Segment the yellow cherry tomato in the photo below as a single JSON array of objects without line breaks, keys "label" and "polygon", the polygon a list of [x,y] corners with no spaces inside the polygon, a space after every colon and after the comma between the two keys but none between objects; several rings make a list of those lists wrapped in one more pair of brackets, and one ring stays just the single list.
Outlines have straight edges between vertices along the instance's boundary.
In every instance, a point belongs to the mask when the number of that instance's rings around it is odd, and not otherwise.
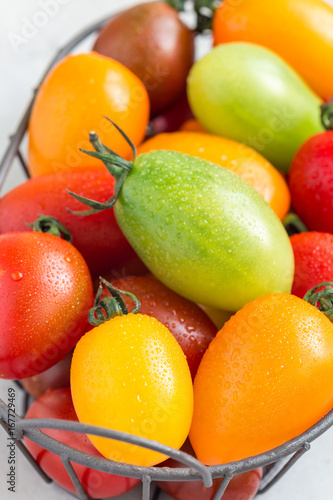
[{"label": "yellow cherry tomato", "polygon": [[[169,330],[156,319],[145,315],[131,313],[123,316],[118,316],[94,328],[80,339],[74,352],[71,369],[71,387],[74,406],[79,420],[83,422],[125,432],[152,440],[156,440],[163,444],[179,449],[188,435],[193,411],[193,390],[190,371],[183,351]],[[151,466],[165,460],[166,456],[157,452],[122,442],[95,436],[88,436],[92,443],[106,458],[135,465]]]}]

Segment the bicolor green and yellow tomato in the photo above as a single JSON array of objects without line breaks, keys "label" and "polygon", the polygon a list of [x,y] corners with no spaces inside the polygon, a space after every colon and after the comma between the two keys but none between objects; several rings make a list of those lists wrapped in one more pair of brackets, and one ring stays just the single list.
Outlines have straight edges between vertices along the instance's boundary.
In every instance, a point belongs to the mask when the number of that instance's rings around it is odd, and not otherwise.
[{"label": "bicolor green and yellow tomato", "polygon": [[291,246],[285,230],[273,211],[256,191],[235,174],[217,165],[198,158],[171,151],[153,151],[138,156],[135,160],[121,190],[114,209],[117,220],[126,237],[145,264],[156,277],[173,290],[194,302],[229,311],[236,311],[253,299],[271,292],[290,292],[293,276],[294,263]]},{"label": "bicolor green and yellow tomato", "polygon": [[188,78],[188,98],[193,113],[208,132],[244,143],[255,149],[270,161],[275,167],[284,172],[288,171],[293,157],[297,150],[310,136],[323,130],[320,118],[320,109],[321,100],[306,84],[294,70],[277,55],[265,48],[255,44],[236,42],[217,46],[193,66]]}]

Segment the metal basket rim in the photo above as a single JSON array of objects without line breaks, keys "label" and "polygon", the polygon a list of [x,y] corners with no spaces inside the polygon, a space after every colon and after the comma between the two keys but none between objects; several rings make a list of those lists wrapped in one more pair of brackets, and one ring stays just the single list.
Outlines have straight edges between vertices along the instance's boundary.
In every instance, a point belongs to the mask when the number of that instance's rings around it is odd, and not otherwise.
[{"label": "metal basket rim", "polygon": [[[297,436],[274,448],[260,454],[224,464],[212,465],[208,466],[201,464],[209,469],[213,478],[222,477],[229,474],[237,474],[265,466],[284,458],[296,452],[313,441],[321,435],[333,425],[333,409],[312,426],[304,432]],[[40,430],[42,428],[65,430],[69,430],[66,426],[70,421],[51,419],[37,419],[44,422],[40,425],[32,426],[31,421],[36,419],[26,419],[17,415],[17,421],[23,424],[19,426],[19,432]],[[135,473],[134,477],[142,477],[143,471],[154,480],[163,480],[163,468],[159,467],[146,467],[129,465],[132,471],[128,469],[124,475]],[[75,422],[78,428],[82,427],[81,431],[72,429],[69,431],[84,433],[90,432],[94,428],[99,431],[96,435],[104,436],[109,429],[97,426],[88,426],[79,422]],[[172,468],[172,473],[165,479],[176,481],[180,479],[180,476],[184,476],[184,468]],[[6,422],[5,415],[9,408],[4,401],[0,398],[0,418]],[[202,478],[199,473],[188,472],[187,480],[201,480]],[[139,438],[149,444],[154,441],[143,438]],[[34,440],[33,432],[29,435],[29,439]],[[25,426],[24,422],[30,421],[29,425]],[[58,425],[51,424],[59,421]],[[89,431],[82,429],[89,427]],[[174,449],[174,453],[181,451]],[[128,465],[118,461],[122,465]],[[138,472],[140,476],[135,475]],[[182,480],[186,479],[181,477]]]}]

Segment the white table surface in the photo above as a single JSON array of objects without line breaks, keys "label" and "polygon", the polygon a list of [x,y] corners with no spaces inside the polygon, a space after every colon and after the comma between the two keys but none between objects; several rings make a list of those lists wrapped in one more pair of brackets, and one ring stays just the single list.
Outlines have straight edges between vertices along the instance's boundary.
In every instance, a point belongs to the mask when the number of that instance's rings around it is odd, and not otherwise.
[{"label": "white table surface", "polygon": [[[44,26],[37,29],[32,33],[30,39],[25,38],[25,42],[14,35],[21,35],[28,22],[37,19],[43,0],[0,0],[0,158],[8,144],[8,135],[14,131],[34,88],[51,57],[74,35],[87,25],[113,12],[140,2],[136,0],[56,0],[59,9],[53,16],[49,15]],[[333,500],[333,428],[314,442],[310,451],[289,471],[285,477],[268,492],[258,497],[264,500]],[[17,472],[16,493],[7,491],[6,476],[8,471],[6,441],[6,434],[0,430],[0,500],[45,500],[69,500],[75,498],[55,485],[45,485],[21,455],[17,455]],[[4,192],[23,180],[18,167],[13,169],[7,179]],[[121,497],[124,500],[139,500],[142,488],[138,487],[130,493]],[[7,388],[13,384],[0,380],[0,398],[7,400]],[[17,411],[20,412],[20,393],[17,389]],[[161,494],[160,500],[166,500],[170,497]],[[14,47],[15,40],[18,45]]]}]

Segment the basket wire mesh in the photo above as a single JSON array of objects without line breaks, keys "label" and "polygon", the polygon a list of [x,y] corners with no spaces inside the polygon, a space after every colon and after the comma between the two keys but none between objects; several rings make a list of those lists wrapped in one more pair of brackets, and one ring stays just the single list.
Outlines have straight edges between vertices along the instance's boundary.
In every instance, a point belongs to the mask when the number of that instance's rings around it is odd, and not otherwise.
[{"label": "basket wire mesh", "polygon": [[[310,443],[321,435],[333,425],[333,410],[305,432],[280,446],[259,455],[234,462],[213,466],[206,466],[189,454],[147,439],[121,432],[71,421],[50,419],[25,419],[10,410],[0,398],[0,424],[8,435],[15,440],[17,446],[43,480],[47,482],[52,481],[40,467],[22,442],[24,436],[46,449],[60,456],[81,500],[86,500],[88,497],[73,467],[72,462],[100,471],[121,476],[140,479],[142,483],[142,500],[150,500],[152,481],[201,481],[205,487],[211,487],[213,479],[224,477],[212,500],[220,500],[234,475],[262,467],[267,468],[257,493],[264,493],[272,486],[310,449]],[[81,433],[87,433],[117,440],[160,452],[184,464],[185,468],[151,467],[134,466],[91,455],[64,444],[44,434],[40,429],[56,429]],[[0,190],[3,186],[15,158],[17,158],[27,178],[29,174],[24,156],[20,149],[22,141],[26,133],[31,112],[39,87],[51,69],[90,35],[98,31],[110,18],[110,16],[93,24],[82,31],[57,53],[48,66],[38,86],[34,89],[32,98],[15,132],[10,138],[9,145],[0,164]],[[154,500],[159,496],[158,488],[154,495]]]}]

